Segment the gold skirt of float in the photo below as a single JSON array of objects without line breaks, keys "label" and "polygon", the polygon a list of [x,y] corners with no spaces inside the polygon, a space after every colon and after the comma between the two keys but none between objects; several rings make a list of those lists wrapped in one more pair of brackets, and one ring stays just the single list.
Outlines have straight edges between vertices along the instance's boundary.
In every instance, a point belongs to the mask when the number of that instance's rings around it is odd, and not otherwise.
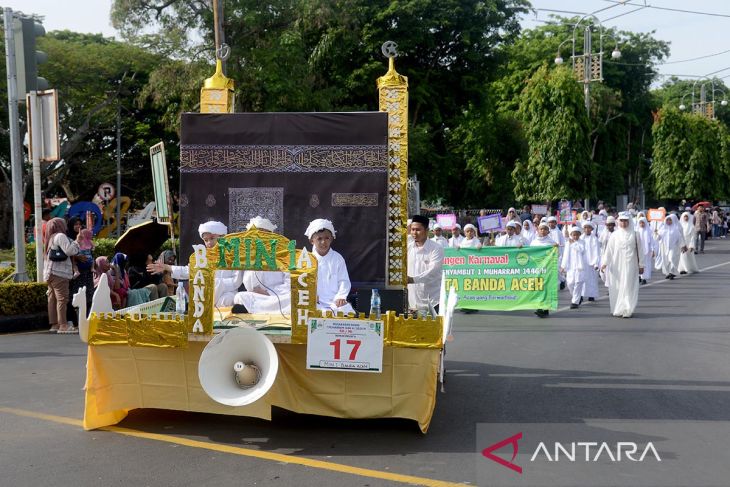
[{"label": "gold skirt of float", "polygon": [[270,420],[272,405],[299,413],[345,418],[403,418],[417,421],[422,432],[427,431],[435,406],[440,355],[441,349],[384,346],[382,374],[306,370],[306,344],[275,343],[279,359],[278,374],[273,386],[261,399],[247,406],[231,407],[214,402],[203,390],[198,379],[198,361],[207,341],[189,341],[187,348],[161,348],[120,345],[88,346],[88,354],[85,405],[83,425],[88,430],[116,424],[125,418],[129,410],[140,408],[153,408],[254,417]]}]

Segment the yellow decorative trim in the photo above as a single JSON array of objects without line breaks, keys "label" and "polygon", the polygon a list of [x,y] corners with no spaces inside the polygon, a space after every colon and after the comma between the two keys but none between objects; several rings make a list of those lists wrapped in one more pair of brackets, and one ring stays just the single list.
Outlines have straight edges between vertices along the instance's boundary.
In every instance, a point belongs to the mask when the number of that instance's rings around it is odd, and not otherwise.
[{"label": "yellow decorative trim", "polygon": [[394,58],[389,58],[389,71],[376,81],[379,92],[379,110],[388,113],[388,157],[389,161],[388,178],[388,224],[386,285],[393,287],[405,287],[407,283],[407,246],[406,223],[407,217],[408,139],[408,79],[397,73],[394,64]]},{"label": "yellow decorative trim", "polygon": [[234,109],[234,83],[233,79],[227,78],[222,71],[222,63],[219,58],[216,62],[216,70],[213,76],[205,80],[201,89],[200,108],[200,113],[233,113]]}]

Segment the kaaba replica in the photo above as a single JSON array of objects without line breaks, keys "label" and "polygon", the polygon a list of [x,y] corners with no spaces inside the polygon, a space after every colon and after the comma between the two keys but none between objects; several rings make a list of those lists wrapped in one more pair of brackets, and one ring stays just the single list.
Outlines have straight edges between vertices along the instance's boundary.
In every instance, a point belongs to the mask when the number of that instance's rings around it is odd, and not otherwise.
[{"label": "kaaba replica", "polygon": [[182,261],[188,261],[192,244],[199,243],[198,224],[214,219],[226,223],[230,233],[243,231],[250,218],[257,216],[267,218],[277,225],[277,232],[297,242],[297,247],[311,247],[304,233],[308,223],[317,217],[332,220],[338,235],[332,246],[345,257],[353,287],[365,285],[382,286],[386,279],[386,256],[388,188],[388,114],[383,112],[356,112],[352,113],[277,113],[183,114],[180,152],[180,222]]}]

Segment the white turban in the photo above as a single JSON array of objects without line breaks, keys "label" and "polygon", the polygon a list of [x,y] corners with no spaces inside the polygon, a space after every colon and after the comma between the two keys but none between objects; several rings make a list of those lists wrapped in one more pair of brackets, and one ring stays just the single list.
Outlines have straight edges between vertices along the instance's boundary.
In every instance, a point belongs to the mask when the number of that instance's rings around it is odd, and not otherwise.
[{"label": "white turban", "polygon": [[547,222],[549,223],[550,222],[557,222],[557,218],[555,216],[551,216],[547,218]]},{"label": "white turban", "polygon": [[621,214],[620,212],[618,219],[621,220],[630,220],[631,218],[630,214],[626,212],[622,212]]},{"label": "white turban", "polygon": [[571,233],[571,234],[575,232],[582,233],[581,228],[577,226],[572,226],[569,233]]},{"label": "white turban", "polygon": [[594,224],[591,220],[587,220],[583,222],[582,223],[582,227],[590,226],[593,230],[595,228]]},{"label": "white turban", "polygon": [[471,224],[466,224],[463,229],[464,229],[465,232],[467,229],[471,229],[475,231],[475,233],[477,229],[476,228],[473,224],[469,223]]},{"label": "white turban", "polygon": [[606,224],[611,224],[611,223],[615,224],[616,223],[616,219],[612,216],[608,216],[606,219]]},{"label": "white turban", "polygon": [[506,227],[509,227],[516,228],[517,224],[515,221],[509,221],[506,225]]},{"label": "white turban", "polygon": [[225,224],[221,222],[217,221],[209,221],[200,225],[198,230],[201,238],[202,238],[204,233],[209,233],[215,235],[224,235],[228,234],[228,230]]},{"label": "white turban", "polygon": [[437,229],[441,230],[443,228],[437,223],[433,226],[433,230],[437,230]]},{"label": "white turban", "polygon": [[310,223],[305,232],[306,236],[311,239],[314,234],[320,231],[325,230],[329,230],[332,234],[334,239],[336,237],[336,233],[332,222],[328,220],[324,219],[315,219]]},{"label": "white turban", "polygon": [[259,216],[255,216],[257,217],[252,218],[246,226],[246,230],[250,230],[252,227],[256,227],[258,229],[273,232],[276,230],[277,226],[272,223],[269,219],[263,218]]}]

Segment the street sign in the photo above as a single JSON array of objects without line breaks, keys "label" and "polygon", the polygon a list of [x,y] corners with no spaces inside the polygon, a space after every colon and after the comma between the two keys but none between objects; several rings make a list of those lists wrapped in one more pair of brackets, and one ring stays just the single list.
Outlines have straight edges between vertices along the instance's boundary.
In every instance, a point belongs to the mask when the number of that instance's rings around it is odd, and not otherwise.
[{"label": "street sign", "polygon": [[371,372],[382,373],[382,365],[384,328],[383,321],[350,319],[326,318],[313,318],[308,321],[307,362],[307,369],[323,370]]},{"label": "street sign", "polygon": [[103,201],[108,202],[112,200],[115,196],[115,188],[111,183],[105,182],[98,187],[97,194]]},{"label": "street sign", "polygon": [[[58,103],[57,90],[38,91],[36,95],[37,111],[31,109],[31,94],[26,95],[26,102],[30,142],[29,143],[30,159],[33,160],[33,156],[34,145],[33,140],[36,135],[39,139],[39,149],[38,160],[41,162],[52,162],[60,160],[60,146],[58,112]],[[34,133],[32,116],[38,113],[40,122],[38,134]]]}]

